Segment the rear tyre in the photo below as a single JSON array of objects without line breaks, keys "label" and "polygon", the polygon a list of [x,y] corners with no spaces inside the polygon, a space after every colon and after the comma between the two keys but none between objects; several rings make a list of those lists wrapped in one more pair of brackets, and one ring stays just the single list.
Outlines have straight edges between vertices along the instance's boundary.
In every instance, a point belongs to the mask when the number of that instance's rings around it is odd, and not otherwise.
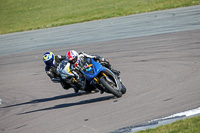
[{"label": "rear tyre", "polygon": [[100,78],[100,81],[105,88],[111,93],[118,98],[122,96],[122,93],[119,91],[115,89],[107,82],[103,76]]}]

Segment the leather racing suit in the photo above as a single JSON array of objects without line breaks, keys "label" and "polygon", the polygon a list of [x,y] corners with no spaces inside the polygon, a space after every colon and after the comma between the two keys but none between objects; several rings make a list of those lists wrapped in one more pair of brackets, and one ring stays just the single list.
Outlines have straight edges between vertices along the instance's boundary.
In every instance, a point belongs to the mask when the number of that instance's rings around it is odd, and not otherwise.
[{"label": "leather racing suit", "polygon": [[89,58],[93,58],[94,60],[98,62],[103,66],[109,69],[115,74],[118,76],[120,75],[120,71],[117,70],[112,67],[108,60],[104,58],[99,56],[100,55],[90,55],[83,52],[80,52],[79,55],[79,57],[78,57],[81,62],[85,57]]},{"label": "leather racing suit", "polygon": [[62,60],[66,59],[66,56],[60,55],[55,55],[55,65],[53,66],[48,66],[46,65],[45,69],[46,73],[50,78],[53,82],[53,79],[59,79],[59,80],[61,84],[64,89],[68,89],[72,86],[71,85],[64,82],[60,76],[57,70],[57,68]]}]

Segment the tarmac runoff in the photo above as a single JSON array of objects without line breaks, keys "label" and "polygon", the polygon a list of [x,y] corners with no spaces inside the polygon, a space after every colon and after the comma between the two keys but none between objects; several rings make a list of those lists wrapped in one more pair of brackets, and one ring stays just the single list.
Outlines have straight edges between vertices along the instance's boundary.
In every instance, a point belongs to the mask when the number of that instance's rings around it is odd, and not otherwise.
[{"label": "tarmac runoff", "polygon": [[142,124],[128,127],[123,128],[116,131],[110,133],[125,133],[123,132],[133,133],[143,130],[156,128],[157,127],[163,125],[169,124],[174,122],[178,120],[185,119],[190,117],[194,117],[195,116],[200,115],[200,107],[198,107],[198,108],[187,111],[182,112],[166,117],[153,120],[152,120],[147,123]]}]

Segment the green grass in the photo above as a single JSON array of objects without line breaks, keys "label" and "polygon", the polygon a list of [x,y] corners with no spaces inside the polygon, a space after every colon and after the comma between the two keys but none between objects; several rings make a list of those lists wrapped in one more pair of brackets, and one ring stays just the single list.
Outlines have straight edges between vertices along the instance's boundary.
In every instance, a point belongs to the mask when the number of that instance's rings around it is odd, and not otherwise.
[{"label": "green grass", "polygon": [[194,117],[186,119],[180,120],[170,124],[166,125],[160,126],[154,129],[149,129],[142,131],[136,132],[139,133],[200,133],[200,116],[195,116],[197,117]]},{"label": "green grass", "polygon": [[167,9],[172,8],[188,6],[195,5],[200,5],[200,0],[0,0],[0,34],[29,30],[44,28],[57,26],[70,24],[83,22],[114,17],[122,16],[147,12]]}]

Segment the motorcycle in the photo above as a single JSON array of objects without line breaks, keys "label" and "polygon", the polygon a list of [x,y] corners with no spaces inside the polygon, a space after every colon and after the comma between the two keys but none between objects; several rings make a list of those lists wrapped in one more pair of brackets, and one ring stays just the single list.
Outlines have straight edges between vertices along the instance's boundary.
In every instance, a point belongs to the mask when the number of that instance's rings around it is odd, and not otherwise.
[{"label": "motorcycle", "polygon": [[[73,69],[69,62],[66,59],[62,61],[57,68],[57,70],[61,77],[64,82],[71,85],[72,89],[73,87],[75,91],[75,93],[78,93],[79,90],[86,91],[86,92],[90,92],[94,90],[96,92],[97,92],[94,87],[88,84],[86,86],[86,79],[84,75],[78,70],[77,69]],[[55,79],[54,78],[54,82],[60,82]]]},{"label": "motorcycle", "polygon": [[82,61],[80,62],[81,66],[81,73],[83,73],[85,77],[86,83],[87,84],[89,84],[95,87],[96,88],[98,88],[101,92],[105,92],[110,93],[117,97],[118,98],[122,96],[122,95],[126,93],[126,88],[122,83],[118,77],[110,70],[107,68],[103,66],[99,63],[93,60],[93,58],[86,58]]}]

